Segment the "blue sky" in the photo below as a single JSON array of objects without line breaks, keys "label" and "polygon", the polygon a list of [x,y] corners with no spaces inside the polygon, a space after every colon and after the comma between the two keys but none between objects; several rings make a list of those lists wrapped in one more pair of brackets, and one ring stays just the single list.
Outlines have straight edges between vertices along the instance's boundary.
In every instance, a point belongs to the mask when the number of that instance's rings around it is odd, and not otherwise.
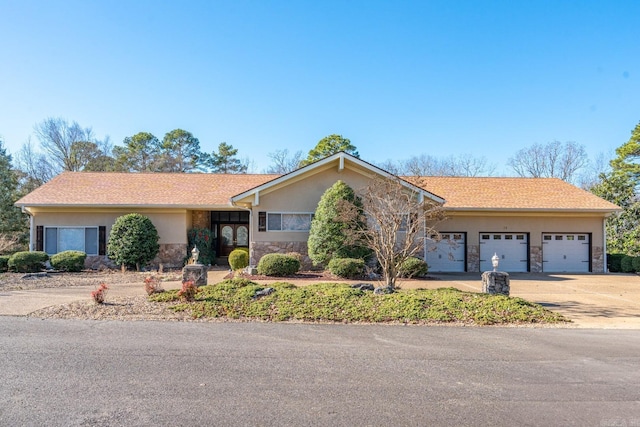
[{"label": "blue sky", "polygon": [[611,152],[629,139],[630,132],[640,120],[640,1],[426,1],[239,1],[62,1],[0,0],[0,133],[9,152],[15,153],[33,132],[34,125],[48,117],[61,117],[93,129],[98,138],[109,135],[114,144],[142,130],[160,137],[174,128],[186,129],[199,138],[202,151],[212,152],[222,140],[239,149],[239,156],[254,159],[256,173],[269,165],[268,153],[280,149],[309,151],[322,137],[336,132],[352,140],[364,160],[376,162],[425,154],[441,157],[466,154],[487,158],[498,165],[498,173],[510,173],[502,164],[520,148],[556,140],[583,143],[591,156]]}]

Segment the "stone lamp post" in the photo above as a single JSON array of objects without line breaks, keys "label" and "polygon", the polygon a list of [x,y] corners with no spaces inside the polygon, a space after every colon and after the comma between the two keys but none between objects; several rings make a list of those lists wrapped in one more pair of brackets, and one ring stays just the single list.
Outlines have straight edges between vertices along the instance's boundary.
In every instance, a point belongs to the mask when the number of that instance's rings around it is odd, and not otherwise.
[{"label": "stone lamp post", "polygon": [[[198,260],[200,252],[197,247],[197,246],[194,245],[194,247],[192,251],[191,250],[192,259],[194,264],[198,264]],[[495,269],[494,270],[495,272]]]},{"label": "stone lamp post", "polygon": [[200,252],[195,244],[193,249],[191,252],[191,259],[193,263],[185,265],[183,269],[183,282],[186,281],[192,280],[196,286],[201,286],[207,284],[207,266],[202,264],[198,263],[198,260]]},{"label": "stone lamp post", "polygon": [[486,271],[482,273],[482,288],[484,293],[495,294],[499,294],[509,296],[510,292],[510,282],[509,273],[497,271],[499,264],[500,257],[495,252],[491,260],[493,271]]}]

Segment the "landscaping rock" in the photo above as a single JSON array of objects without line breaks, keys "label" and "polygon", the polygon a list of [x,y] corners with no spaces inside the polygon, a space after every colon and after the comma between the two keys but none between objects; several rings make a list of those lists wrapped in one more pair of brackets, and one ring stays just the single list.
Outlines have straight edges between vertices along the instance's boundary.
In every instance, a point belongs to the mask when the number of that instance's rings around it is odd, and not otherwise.
[{"label": "landscaping rock", "polygon": [[363,290],[361,291],[373,291],[376,289],[375,288],[373,284],[363,283],[359,283],[357,284],[351,285],[351,288]]},{"label": "landscaping rock", "polygon": [[261,298],[259,297],[267,296],[275,292],[275,289],[270,287],[268,287],[260,291],[257,291],[254,295],[254,299]]}]

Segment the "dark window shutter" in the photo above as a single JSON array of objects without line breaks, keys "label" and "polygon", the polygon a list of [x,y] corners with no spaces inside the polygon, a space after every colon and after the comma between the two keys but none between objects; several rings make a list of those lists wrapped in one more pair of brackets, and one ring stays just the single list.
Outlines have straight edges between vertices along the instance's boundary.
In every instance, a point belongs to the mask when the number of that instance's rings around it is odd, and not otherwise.
[{"label": "dark window shutter", "polygon": [[267,227],[267,216],[265,211],[262,211],[258,213],[258,231],[261,232],[265,232]]},{"label": "dark window shutter", "polygon": [[99,233],[98,239],[99,237],[98,248],[98,254],[101,255],[106,255],[106,226],[99,226]]},{"label": "dark window shutter", "polygon": [[44,247],[43,241],[44,233],[44,227],[42,226],[37,226],[36,229],[36,235],[35,250],[38,251],[43,251]]}]

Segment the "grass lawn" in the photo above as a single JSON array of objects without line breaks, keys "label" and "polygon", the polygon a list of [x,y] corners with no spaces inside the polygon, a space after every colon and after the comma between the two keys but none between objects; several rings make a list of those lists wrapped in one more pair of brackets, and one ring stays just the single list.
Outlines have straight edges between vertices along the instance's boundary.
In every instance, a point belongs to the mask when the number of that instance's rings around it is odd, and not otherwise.
[{"label": "grass lawn", "polygon": [[195,318],[223,318],[268,321],[277,321],[398,323],[427,324],[455,323],[483,325],[536,324],[550,324],[569,321],[563,316],[520,298],[465,292],[452,288],[442,288],[434,290],[400,290],[393,294],[375,295],[371,292],[354,289],[343,283],[325,283],[300,287],[284,282],[273,283],[268,286],[276,291],[266,296],[255,298],[255,293],[267,287],[246,279],[230,279],[217,284],[200,287],[193,302],[183,301],[176,290],[150,295],[150,301],[169,303],[174,311],[187,311]]}]

